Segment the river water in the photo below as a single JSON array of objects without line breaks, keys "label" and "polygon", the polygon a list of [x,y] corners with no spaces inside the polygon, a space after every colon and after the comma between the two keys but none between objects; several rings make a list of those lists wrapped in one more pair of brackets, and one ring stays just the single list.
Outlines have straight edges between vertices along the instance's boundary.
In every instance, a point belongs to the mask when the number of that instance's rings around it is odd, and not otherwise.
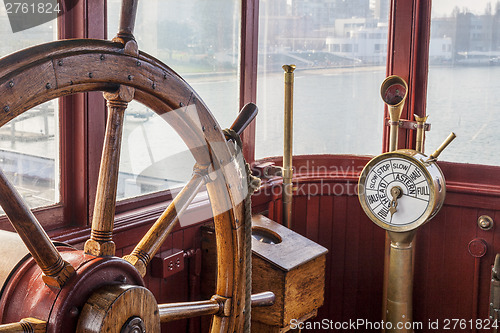
[{"label": "river water", "polygon": [[[385,67],[368,68],[308,70],[298,68],[295,72],[294,103],[294,154],[342,154],[375,155],[382,151],[382,133],[383,105],[379,93],[380,85],[385,77]],[[477,164],[500,165],[500,156],[495,149],[500,141],[498,132],[500,117],[494,117],[500,110],[500,66],[486,67],[430,67],[427,112],[432,128],[427,134],[426,151],[430,154],[452,130],[457,134],[457,138],[441,156],[441,160]],[[163,120],[138,104],[132,104],[129,108],[124,129],[120,173],[119,197],[128,197],[180,185],[189,179],[194,161],[177,134],[170,130]],[[34,194],[30,192],[36,203],[51,200],[59,194],[53,189],[58,187],[56,166],[57,138],[46,138],[36,142],[13,142],[9,140],[0,140],[0,149],[4,151],[0,161],[7,160],[12,162],[12,154],[18,151],[20,156],[30,156],[22,163],[16,162],[4,167],[16,176],[26,189],[40,191]],[[283,115],[283,72],[259,74],[257,103],[259,107],[257,123],[256,158],[282,155]],[[212,111],[222,127],[229,127],[235,117],[238,106],[237,98],[239,86],[236,75],[201,78],[186,76],[187,80],[204,100]],[[33,117],[16,125],[16,129],[27,131],[55,133],[56,117],[49,115],[50,122],[47,128],[47,117]],[[39,175],[44,181],[36,180],[38,171],[44,173]],[[23,179],[22,173],[27,173],[31,179]],[[47,181],[48,175],[53,175],[52,180]],[[135,116],[147,114],[145,118]]]}]

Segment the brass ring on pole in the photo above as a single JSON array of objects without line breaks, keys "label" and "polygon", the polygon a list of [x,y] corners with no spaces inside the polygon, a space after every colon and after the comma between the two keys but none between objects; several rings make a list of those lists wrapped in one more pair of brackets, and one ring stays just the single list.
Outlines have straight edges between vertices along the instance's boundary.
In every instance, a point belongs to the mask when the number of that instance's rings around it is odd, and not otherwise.
[{"label": "brass ring on pole", "polygon": [[415,120],[417,121],[417,125],[416,142],[415,150],[421,153],[424,153],[424,142],[425,126],[428,116],[418,117],[420,116],[415,115]]}]

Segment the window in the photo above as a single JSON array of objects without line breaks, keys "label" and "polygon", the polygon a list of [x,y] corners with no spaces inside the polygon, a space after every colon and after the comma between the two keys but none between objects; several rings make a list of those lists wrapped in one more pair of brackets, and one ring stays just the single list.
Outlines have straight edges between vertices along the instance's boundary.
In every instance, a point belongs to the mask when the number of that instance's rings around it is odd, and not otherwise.
[{"label": "window", "polygon": [[[33,208],[51,205],[60,202],[59,185],[59,142],[58,119],[58,100],[53,100],[32,109],[0,128],[0,167],[7,177],[15,186],[30,207]],[[8,17],[4,6],[0,6],[0,38],[2,42],[0,46],[0,58],[18,50],[57,39],[57,19],[27,30],[14,33],[12,32]]]},{"label": "window", "polygon": [[[208,1],[201,0],[167,1],[150,0],[139,2],[134,35],[141,50],[153,55],[178,72],[194,89],[205,102],[223,128],[230,126],[239,110],[239,84],[238,80],[241,9],[239,1],[224,0]],[[174,131],[170,129],[166,122],[141,104],[134,102],[128,106],[123,136],[118,197],[125,198],[180,186],[189,180],[194,162],[190,152]],[[118,16],[121,0],[108,0],[108,35],[111,39],[118,30]]]},{"label": "window", "polygon": [[[476,1],[459,4],[455,1],[447,1],[434,1],[432,11],[430,52],[429,57],[430,62],[427,105],[427,113],[433,129],[427,134],[426,145],[428,153],[437,147],[452,130],[457,134],[457,138],[442,155],[442,159],[449,161],[493,165],[500,165],[500,156],[495,153],[487,153],[497,146],[498,136],[498,115],[495,111],[500,103],[500,49],[500,0],[492,5],[491,1]],[[482,33],[472,32],[478,30]]]},{"label": "window", "polygon": [[292,1],[261,0],[259,4],[259,57],[257,103],[260,109],[256,127],[256,158],[282,154],[284,88],[282,64],[295,64],[294,109],[294,154],[375,154],[382,150],[382,114],[383,104],[379,95],[379,88],[386,75],[386,54],[382,52],[373,53],[375,46],[384,51],[387,44],[387,23],[389,2],[361,0],[351,1],[304,0]]}]

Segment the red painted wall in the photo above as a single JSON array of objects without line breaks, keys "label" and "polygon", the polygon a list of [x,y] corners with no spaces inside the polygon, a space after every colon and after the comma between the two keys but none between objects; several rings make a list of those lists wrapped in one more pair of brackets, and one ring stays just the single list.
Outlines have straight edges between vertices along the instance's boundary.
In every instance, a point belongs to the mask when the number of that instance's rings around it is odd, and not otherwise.
[{"label": "red painted wall", "polygon": [[[495,175],[497,169],[470,165],[466,166],[447,163],[440,163],[447,180],[447,195],[444,206],[435,218],[419,229],[416,238],[414,287],[414,321],[423,323],[423,329],[418,332],[473,332],[469,320],[487,319],[489,315],[489,297],[491,269],[496,253],[500,252],[500,227],[484,232],[477,225],[477,218],[482,215],[489,215],[496,221],[500,221],[500,197],[496,188],[498,180],[487,180]],[[325,304],[313,321],[330,320],[334,322],[347,322],[351,320],[364,319],[371,322],[380,322],[381,318],[385,232],[369,220],[365,215],[354,192],[358,172],[367,160],[359,157],[306,156],[294,158],[295,169],[304,171],[296,175],[298,186],[294,200],[294,213],[293,230],[328,248],[326,274]],[[487,245],[487,252],[482,258],[475,258],[469,252],[469,242],[482,239]],[[279,196],[272,196],[269,203],[269,216],[276,220],[281,220],[281,202]],[[466,320],[467,330],[444,330],[446,322],[453,319]],[[439,322],[439,330],[428,329],[429,322]],[[473,179],[474,167],[482,170],[478,179]],[[275,179],[269,186],[279,186],[279,180]],[[319,175],[315,170],[322,170]]]},{"label": "red painted wall", "polygon": [[[370,221],[362,211],[356,193],[356,186],[359,173],[368,160],[366,156],[294,156],[296,191],[294,199],[293,229],[327,248],[325,303],[313,321],[327,320],[336,323],[362,319],[375,323],[381,320],[385,232]],[[440,163],[447,180],[447,195],[443,209],[434,219],[419,229],[416,239],[414,296],[414,320],[427,326],[429,321],[438,320],[442,329],[446,319],[488,319],[490,272],[496,253],[500,251],[500,226],[488,231],[479,230],[477,220],[480,215],[489,215],[496,221],[500,221],[500,180],[496,168]],[[204,275],[198,276],[195,268],[199,257],[186,259],[184,270],[166,279],[152,278],[149,273],[145,280],[160,302],[173,302],[199,299],[199,284]],[[184,250],[201,248],[200,225],[206,222],[206,204],[201,201],[186,213],[201,222],[186,228],[177,227],[162,247],[162,252],[173,248]],[[130,253],[155,218],[155,214],[146,214],[139,212],[134,223],[117,221],[115,225],[115,239],[118,257]],[[280,177],[266,180],[264,188],[253,197],[253,212],[258,213],[263,212],[276,221],[281,221]],[[196,320],[171,323],[165,329],[171,332],[206,332],[206,321]],[[469,243],[475,239],[483,239],[487,245],[487,252],[483,257],[475,259],[468,251]],[[80,244],[88,237],[87,232],[79,230],[72,234],[66,230],[55,239]],[[454,330],[424,330],[420,332],[449,332]],[[473,332],[468,328],[459,332]],[[279,160],[271,160],[279,164]]]}]

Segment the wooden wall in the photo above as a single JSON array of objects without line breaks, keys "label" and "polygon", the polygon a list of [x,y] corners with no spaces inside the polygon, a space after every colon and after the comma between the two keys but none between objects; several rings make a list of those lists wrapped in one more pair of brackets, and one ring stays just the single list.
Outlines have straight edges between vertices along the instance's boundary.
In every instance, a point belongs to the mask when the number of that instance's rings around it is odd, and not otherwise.
[{"label": "wooden wall", "polygon": [[[424,329],[418,332],[450,332],[443,328],[447,320],[460,319],[467,322],[467,328],[463,330],[454,329],[450,331],[474,332],[468,320],[487,319],[489,315],[489,298],[491,269],[496,253],[500,252],[500,226],[484,232],[477,225],[477,218],[482,215],[488,215],[500,223],[500,196],[496,190],[497,180],[488,180],[489,171],[484,169],[480,173],[483,185],[478,178],[474,183],[465,183],[462,179],[479,166],[468,165],[463,172],[464,166],[447,163],[441,163],[448,185],[444,207],[435,218],[419,229],[416,238],[414,290],[414,321],[422,323]],[[354,190],[360,168],[366,161],[357,157],[344,157],[347,161],[340,161],[333,157],[313,156],[296,158],[296,168],[311,171],[295,174],[298,185],[294,199],[293,230],[330,249],[327,256],[325,304],[314,321],[326,319],[335,322],[363,319],[373,322],[381,322],[381,315],[385,233],[365,216]],[[281,199],[275,194],[269,203],[269,217],[281,221]],[[477,258],[470,254],[469,247],[470,242],[486,244],[487,250],[484,256]],[[315,174],[314,170],[304,167],[306,163],[312,166],[314,160],[316,168],[326,166],[321,174]],[[338,171],[342,162],[345,166],[352,165],[355,172]],[[439,322],[439,330],[428,329],[429,322]],[[335,172],[323,172],[334,166]],[[278,182],[269,186],[280,186]]]},{"label": "wooden wall", "polygon": [[[365,157],[341,156],[304,156],[294,158],[296,190],[294,200],[293,229],[327,248],[325,303],[313,321],[329,320],[334,323],[363,319],[375,323],[381,320],[385,232],[371,222],[362,211],[356,193],[356,186],[359,173],[369,159]],[[440,330],[423,330],[419,332],[448,332],[457,330],[443,330],[445,319],[488,319],[490,269],[496,253],[500,252],[500,225],[489,231],[482,231],[477,226],[477,217],[487,214],[500,224],[500,178],[495,174],[496,170],[469,165],[465,167],[452,164],[441,163],[447,182],[447,196],[444,207],[438,215],[419,230],[416,239],[414,299],[414,320],[428,326],[428,321],[439,320]],[[153,291],[159,302],[172,302],[199,299],[199,281],[204,278],[203,273],[199,276],[196,268],[201,257],[195,256],[185,261],[186,269],[166,279],[153,278],[148,274],[146,281],[149,288]],[[186,251],[201,248],[200,226],[210,220],[206,199],[201,198],[187,214],[188,219],[196,223],[186,227],[177,227],[163,246],[161,250],[178,249]],[[117,217],[115,237],[119,256],[129,253],[154,220],[155,213],[146,214],[138,210],[136,219]],[[261,191],[254,196],[253,209],[255,213],[264,213],[276,221],[281,221],[280,177],[268,179]],[[168,332],[206,332],[206,322],[197,319],[168,324]],[[476,259],[469,253],[469,242],[483,240],[487,247],[486,255]],[[66,233],[56,239],[80,245],[89,235],[80,231],[75,234]],[[474,332],[471,328],[459,332]],[[158,207],[156,212],[160,212],[164,207]]]}]

